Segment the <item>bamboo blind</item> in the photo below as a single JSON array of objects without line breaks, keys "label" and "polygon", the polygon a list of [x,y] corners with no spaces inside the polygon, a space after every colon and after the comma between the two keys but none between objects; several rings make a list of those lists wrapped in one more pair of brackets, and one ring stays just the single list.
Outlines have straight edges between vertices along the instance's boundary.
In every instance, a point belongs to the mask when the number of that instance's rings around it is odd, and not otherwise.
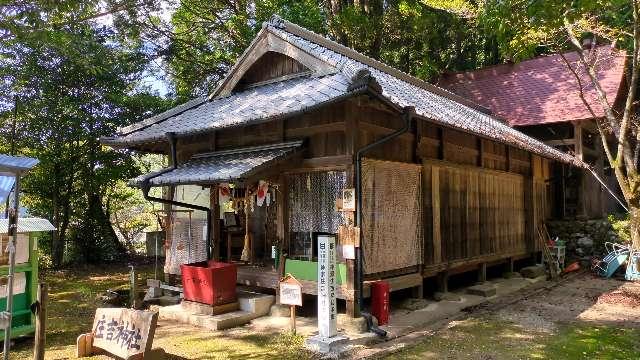
[{"label": "bamboo blind", "polygon": [[365,159],[362,164],[363,226],[364,269],[366,274],[371,274],[401,269],[422,264],[423,245],[422,230],[421,177],[421,165]]}]

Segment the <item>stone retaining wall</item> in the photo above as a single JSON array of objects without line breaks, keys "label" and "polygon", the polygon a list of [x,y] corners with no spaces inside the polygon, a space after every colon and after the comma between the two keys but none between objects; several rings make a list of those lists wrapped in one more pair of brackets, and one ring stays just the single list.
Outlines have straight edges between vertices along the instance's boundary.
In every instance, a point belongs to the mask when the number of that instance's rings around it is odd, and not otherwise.
[{"label": "stone retaining wall", "polygon": [[567,249],[567,255],[571,255],[579,257],[589,257],[595,255],[601,255],[605,252],[604,245],[605,242],[621,242],[608,219],[598,219],[594,220],[575,220],[551,221],[546,223],[551,237],[555,239],[556,236],[565,241]]}]

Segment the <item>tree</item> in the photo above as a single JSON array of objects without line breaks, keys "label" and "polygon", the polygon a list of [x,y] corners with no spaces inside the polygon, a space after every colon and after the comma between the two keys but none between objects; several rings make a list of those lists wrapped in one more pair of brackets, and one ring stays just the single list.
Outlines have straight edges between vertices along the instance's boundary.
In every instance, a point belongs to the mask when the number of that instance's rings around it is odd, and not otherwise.
[{"label": "tree", "polygon": [[59,267],[66,261],[78,261],[95,262],[127,250],[118,240],[109,221],[110,216],[105,195],[118,181],[135,176],[139,173],[129,153],[115,151],[102,147],[98,140],[100,136],[112,135],[118,126],[123,126],[166,107],[168,104],[138,85],[148,61],[142,43],[120,41],[120,36],[113,28],[92,20],[99,10],[96,3],[67,1],[59,3],[17,3],[2,6],[3,17],[0,21],[0,35],[2,39],[0,63],[0,94],[11,96],[0,98],[0,127],[8,138],[12,132],[7,131],[13,115],[13,95],[18,99],[16,148],[19,153],[39,158],[42,163],[24,180],[25,202],[34,214],[50,218],[57,229],[52,239],[43,243],[43,247],[51,252],[53,265]]}]

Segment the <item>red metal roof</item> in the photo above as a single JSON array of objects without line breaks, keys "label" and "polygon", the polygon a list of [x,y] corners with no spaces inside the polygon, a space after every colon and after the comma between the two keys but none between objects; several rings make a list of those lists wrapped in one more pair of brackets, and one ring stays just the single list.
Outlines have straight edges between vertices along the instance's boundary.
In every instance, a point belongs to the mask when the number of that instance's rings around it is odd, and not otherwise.
[{"label": "red metal roof", "polygon": [[[493,114],[504,119],[512,126],[522,126],[593,118],[579,96],[577,81],[560,56],[556,54],[528,60],[515,64],[504,64],[469,72],[444,75],[440,80],[439,85],[490,109]],[[602,46],[594,50],[598,59],[598,75],[602,88],[606,92],[608,101],[613,104],[621,88],[624,73],[626,53],[612,50],[610,46]],[[597,99],[594,89],[586,74],[578,63],[577,52],[565,53],[566,58],[581,75],[581,79],[585,94],[597,116],[603,116],[603,110]]]}]

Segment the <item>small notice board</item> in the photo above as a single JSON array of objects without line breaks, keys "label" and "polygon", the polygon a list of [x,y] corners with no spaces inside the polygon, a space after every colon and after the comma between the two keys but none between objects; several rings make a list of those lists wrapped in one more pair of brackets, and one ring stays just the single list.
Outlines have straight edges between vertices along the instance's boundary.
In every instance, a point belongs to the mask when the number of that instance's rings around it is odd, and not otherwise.
[{"label": "small notice board", "polygon": [[290,274],[288,274],[279,282],[280,303],[284,305],[289,305],[302,306],[302,287],[301,283]]}]

